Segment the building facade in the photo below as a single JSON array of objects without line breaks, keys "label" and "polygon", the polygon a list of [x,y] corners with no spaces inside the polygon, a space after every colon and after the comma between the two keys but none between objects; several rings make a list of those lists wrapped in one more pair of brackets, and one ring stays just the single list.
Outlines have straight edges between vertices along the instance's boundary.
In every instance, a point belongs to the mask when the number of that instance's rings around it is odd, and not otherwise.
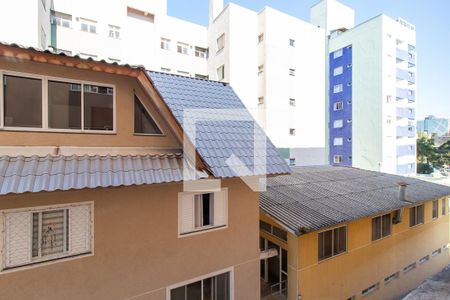
[{"label": "building facade", "polygon": [[450,134],[450,121],[449,119],[441,118],[437,118],[433,116],[430,115],[423,120],[419,120],[417,123],[417,131],[418,133],[422,133],[438,137],[441,137]]}]

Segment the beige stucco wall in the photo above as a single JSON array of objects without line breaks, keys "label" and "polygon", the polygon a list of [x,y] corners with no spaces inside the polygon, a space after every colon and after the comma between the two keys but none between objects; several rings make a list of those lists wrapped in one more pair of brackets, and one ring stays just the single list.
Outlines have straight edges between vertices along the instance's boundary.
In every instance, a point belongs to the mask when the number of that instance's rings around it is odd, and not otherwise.
[{"label": "beige stucco wall", "polygon": [[182,184],[168,184],[58,192],[17,195],[0,197],[0,209],[15,208],[87,201],[94,201],[94,255],[56,263],[21,269],[7,273],[0,273],[0,299],[7,299],[150,299],[166,299],[166,287],[226,268],[234,267],[234,300],[259,299],[258,198],[240,179],[222,181],[223,186],[228,188],[228,228],[182,238],[178,238],[178,194],[182,189]]},{"label": "beige stucco wall", "polygon": [[[18,131],[7,131],[0,129],[0,139],[2,146],[56,146],[99,147],[109,146],[112,147],[152,147],[181,148],[179,143],[175,139],[166,121],[156,112],[151,100],[145,93],[135,78],[67,67],[41,63],[25,61],[21,61],[4,57],[0,57],[0,73],[10,71],[55,77],[68,80],[79,80],[93,82],[100,84],[107,84],[115,86],[116,99],[116,109],[115,113],[116,121],[116,134],[107,133],[103,134],[85,133],[67,133]],[[134,134],[134,92],[139,97],[160,127],[165,136],[140,136]]]}]

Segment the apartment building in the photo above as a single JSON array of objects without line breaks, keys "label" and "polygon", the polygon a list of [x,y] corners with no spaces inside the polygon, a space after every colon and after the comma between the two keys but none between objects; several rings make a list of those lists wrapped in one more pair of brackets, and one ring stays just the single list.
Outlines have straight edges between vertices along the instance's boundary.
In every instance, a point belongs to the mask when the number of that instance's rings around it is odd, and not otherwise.
[{"label": "apartment building", "polygon": [[450,262],[449,245],[449,222],[450,188],[445,186],[405,177],[347,167],[324,166],[293,168],[292,174],[268,179],[268,191],[260,194],[260,248],[263,252],[261,263],[262,295],[282,295],[287,299],[396,299],[419,285],[422,281],[443,269]]},{"label": "apartment building", "polygon": [[[329,129],[328,140],[329,159],[331,164],[356,167],[371,170],[403,175],[414,175],[416,171],[416,72],[416,35],[414,26],[400,18],[395,20],[384,15],[380,15],[354,27],[354,13],[352,9],[337,3],[333,0],[324,0],[311,8],[311,23],[325,27],[328,34],[328,125]],[[334,9],[337,4],[340,9]]]},{"label": "apartment building", "polygon": [[[1,244],[0,285],[4,299],[185,299],[187,295],[196,299],[255,299],[259,298],[258,195],[239,176],[236,167],[247,167],[255,177],[290,173],[289,168],[270,141],[264,144],[268,165],[259,164],[253,155],[263,150],[254,146],[254,134],[264,135],[259,127],[249,126],[249,120],[216,121],[214,112],[233,109],[250,117],[244,106],[228,84],[148,71],[143,68],[96,61],[7,44],[0,44],[0,112],[0,208]],[[200,108],[202,118],[194,120],[182,112]],[[194,135],[187,128],[195,121],[201,122]],[[239,165],[227,160],[233,154]],[[195,146],[192,152],[185,150]]]},{"label": "apartment building", "polygon": [[417,132],[426,134],[438,137],[441,137],[450,134],[450,120],[445,118],[438,118],[434,116],[431,115],[422,120],[417,121]]}]

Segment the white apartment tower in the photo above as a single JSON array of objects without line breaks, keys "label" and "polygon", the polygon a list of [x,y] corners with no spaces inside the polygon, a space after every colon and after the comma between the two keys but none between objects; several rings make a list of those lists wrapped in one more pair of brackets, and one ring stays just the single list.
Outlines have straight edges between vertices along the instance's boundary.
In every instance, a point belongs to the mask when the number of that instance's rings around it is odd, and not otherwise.
[{"label": "white apartment tower", "polygon": [[334,0],[325,0],[311,8],[311,22],[319,26],[325,26],[328,33],[328,83],[327,87],[328,127],[328,151],[331,164],[351,166],[371,170],[403,175],[414,175],[416,171],[416,131],[415,127],[416,93],[416,35],[414,26],[401,19],[394,20],[384,15],[380,15],[354,27],[354,14],[350,8],[345,8]]}]

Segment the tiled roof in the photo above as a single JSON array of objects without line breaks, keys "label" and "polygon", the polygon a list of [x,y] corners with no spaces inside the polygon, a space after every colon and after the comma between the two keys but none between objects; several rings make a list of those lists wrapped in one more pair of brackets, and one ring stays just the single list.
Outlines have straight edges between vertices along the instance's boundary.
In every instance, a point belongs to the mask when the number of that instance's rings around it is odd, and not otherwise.
[{"label": "tiled roof", "polygon": [[[167,154],[161,155],[111,156],[50,156],[41,157],[35,156],[29,157],[17,156],[19,157],[0,156],[0,195],[15,193],[35,192],[105,187],[112,187],[164,183],[183,181],[183,159],[181,154]],[[190,174],[188,178],[200,177],[207,177],[206,173],[199,172],[195,174]]]},{"label": "tiled roof", "polygon": [[[156,88],[184,130],[195,145],[200,155],[209,167],[215,177],[230,177],[239,176],[249,170],[253,175],[282,174],[290,173],[290,169],[269,139],[264,142],[266,136],[262,129],[258,126],[232,88],[227,84],[215,81],[198,79],[175,75],[149,71],[149,75]],[[194,113],[202,119],[194,124],[194,117],[184,118],[185,113],[196,109]],[[187,129],[191,126],[195,126],[195,138]],[[254,147],[254,140],[263,141],[261,146]],[[227,159],[232,155],[236,156],[242,163],[237,160],[231,161]],[[264,145],[266,145],[266,159],[260,159],[264,157]]]},{"label": "tiled roof", "polygon": [[[266,213],[294,232],[299,235],[303,232],[309,232],[357,219],[387,212],[437,198],[450,195],[450,187],[411,178],[352,168],[324,166],[320,167],[310,167],[292,168],[292,174],[269,178],[267,191],[260,194],[260,208]],[[402,181],[407,184],[406,193],[406,202],[399,200],[399,185]]]}]

